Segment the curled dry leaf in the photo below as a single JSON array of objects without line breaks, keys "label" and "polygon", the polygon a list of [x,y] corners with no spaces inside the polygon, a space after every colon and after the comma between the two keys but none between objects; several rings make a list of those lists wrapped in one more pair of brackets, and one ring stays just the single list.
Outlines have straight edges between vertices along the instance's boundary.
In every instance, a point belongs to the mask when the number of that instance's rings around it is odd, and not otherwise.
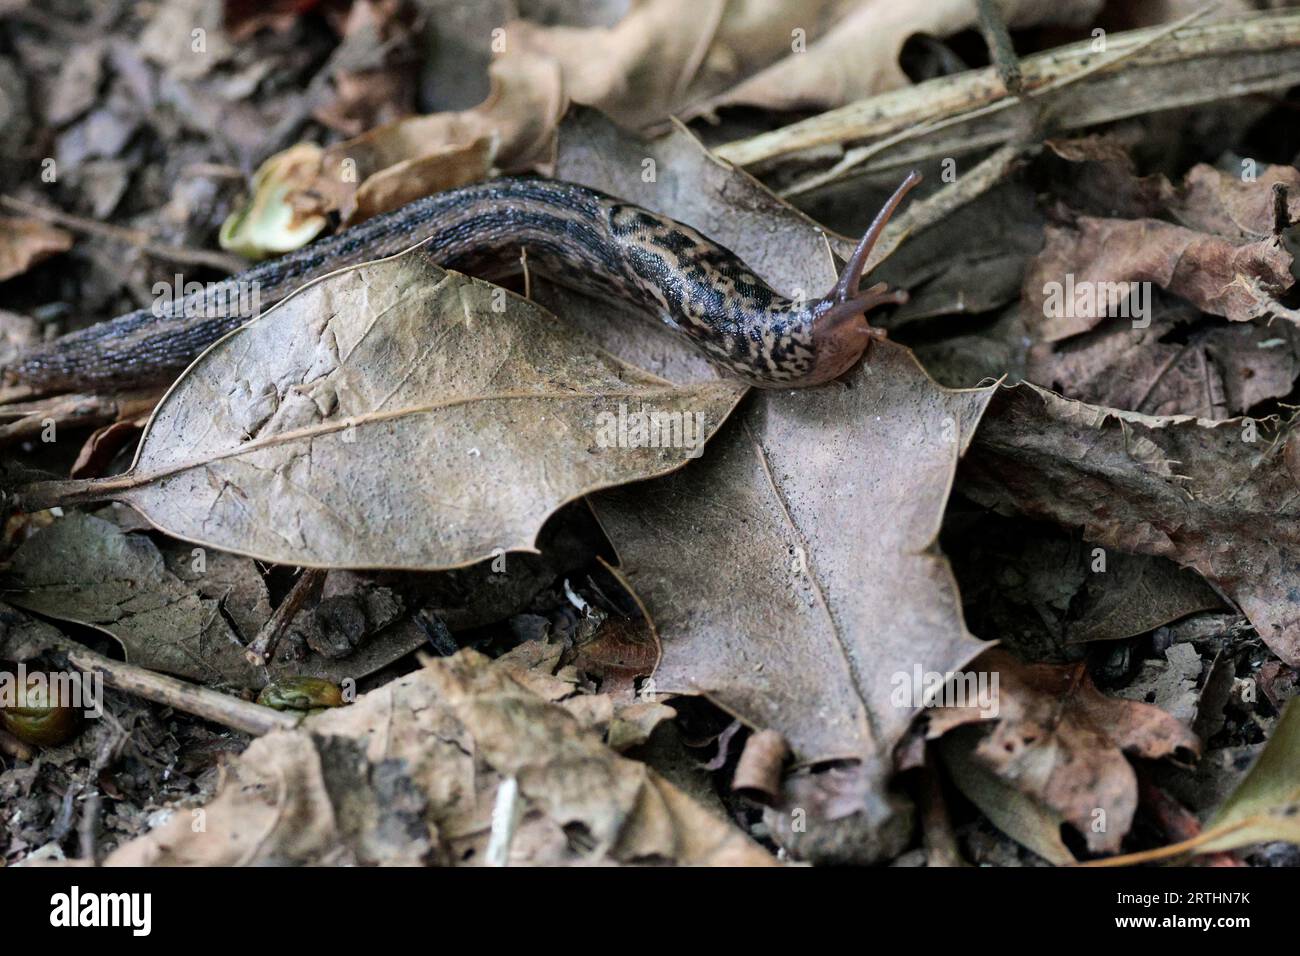
[{"label": "curled dry leaf", "polygon": [[116,638],[132,664],[205,682],[260,689],[270,679],[303,675],[339,680],[360,678],[409,653],[425,641],[422,632],[413,627],[393,629],[345,658],[331,659],[312,654],[302,660],[274,660],[265,668],[255,668],[244,659],[244,647],[272,615],[267,588],[253,560],[168,542],[162,550],[146,535],[125,533],[113,523],[91,515],[72,513],[32,536],[13,554],[4,582],[7,600],[16,606],[63,621],[92,626]]},{"label": "curled dry leaf", "polygon": [[844,382],[819,389],[758,395],[702,461],[653,485],[599,494],[592,504],[618,552],[621,569],[647,608],[662,640],[663,658],[654,678],[660,692],[702,694],[756,728],[770,728],[788,739],[798,762],[857,761],[837,796],[822,801],[833,820],[859,814],[867,823],[852,853],[886,858],[907,827],[886,793],[892,753],[923,701],[898,702],[894,675],[959,669],[985,646],[966,632],[948,562],[932,550],[957,461],[991,395],[991,390],[949,391],[930,381],[906,349],[887,343],[872,347],[866,362]]},{"label": "curled dry leaf", "polygon": [[[928,736],[935,740],[964,725],[980,724],[980,732],[961,734],[941,751],[965,793],[1009,835],[1055,862],[1069,862],[1060,858],[1061,841],[1046,839],[1052,820],[1068,822],[1083,835],[1091,852],[1115,852],[1130,827],[1138,804],[1137,778],[1124,753],[1151,759],[1198,756],[1201,743],[1187,727],[1158,708],[1140,702],[1110,699],[1097,690],[1082,665],[1023,664],[999,648],[984,653],[970,670],[987,677],[990,689],[997,674],[992,714],[970,699],[964,706],[938,707],[929,712]],[[1001,803],[1008,787],[1027,798],[1027,803]]]},{"label": "curled dry leaf", "polygon": [[[723,381],[680,389],[607,356],[543,309],[487,283],[442,271],[418,247],[398,256],[340,271],[306,286],[263,316],[219,341],[192,365],[159,404],[142,440],[133,469],[124,476],[81,484],[56,483],[34,493],[122,500],[174,537],[291,566],[428,570],[466,565],[507,550],[532,550],[541,525],[558,507],[590,491],[666,473],[701,453],[705,441],[729,414],[744,387]],[[654,435],[618,427],[641,409],[661,416]]]},{"label": "curled dry leaf", "polygon": [[73,236],[66,231],[36,219],[0,216],[0,282],[25,272],[35,264],[52,256],[70,249],[73,243]]},{"label": "curled dry leaf", "polygon": [[720,0],[639,0],[618,23],[610,27],[545,26],[520,19],[508,24],[504,58],[523,54],[544,57],[560,65],[569,94],[577,102],[593,106],[630,129],[659,123],[705,97],[713,96],[788,53],[796,30],[816,36],[826,31],[853,4],[844,0],[754,0],[745,4],[730,4]]},{"label": "curled dry leaf", "polygon": [[187,812],[118,850],[107,859],[109,865],[344,863],[446,863],[471,866],[484,862],[496,792],[505,778],[516,780],[524,811],[511,848],[510,862],[522,864],[671,863],[690,865],[771,865],[772,857],[724,819],[715,816],[642,764],[617,756],[562,708],[526,690],[480,653],[465,650],[363,695],[354,705],[309,718],[300,729],[261,737],[233,764],[219,794],[206,808],[206,831],[195,833]]},{"label": "curled dry leaf", "polygon": [[1026,277],[1026,299],[1031,312],[1045,316],[1042,334],[1047,341],[1056,341],[1095,327],[1107,314],[1107,302],[1088,301],[1087,295],[1109,295],[1108,289],[1118,287],[1119,302],[1127,295],[1130,283],[1153,283],[1183,298],[1204,311],[1239,322],[1280,314],[1300,321],[1276,300],[1292,285],[1292,258],[1282,242],[1272,237],[1242,244],[1156,220],[1118,220],[1081,217],[1074,228],[1048,227],[1045,249]]},{"label": "curled dry leaf", "polygon": [[1288,664],[1300,664],[1300,575],[1291,556],[1300,537],[1296,488],[1300,478],[1300,456],[1292,422],[1279,425],[1249,419],[1210,421],[1185,416],[1153,417],[1072,401],[1026,383],[999,393],[983,422],[961,474],[959,489],[977,502],[1080,528],[1088,541],[1125,551],[1165,556],[1196,571],[1240,606],[1267,645]]},{"label": "curled dry leaf", "polygon": [[[1193,168],[1179,192],[1160,180],[1147,190],[1177,223],[1143,217],[1128,219],[1081,216],[1070,226],[1048,226],[1045,247],[1025,277],[1026,309],[1045,318],[1040,325],[1042,339],[1053,343],[1096,327],[1129,294],[1131,283],[1154,283],[1203,310],[1238,322],[1280,316],[1300,322],[1300,314],[1277,301],[1292,286],[1293,257],[1277,233],[1274,212],[1274,185],[1295,189],[1300,173],[1287,167],[1268,167],[1261,176],[1244,181],[1203,165]],[[1102,164],[1121,189],[1136,183],[1131,174],[1113,163]],[[1300,195],[1288,199],[1289,217],[1300,213]],[[1135,328],[1145,328],[1149,314],[1135,316]]]},{"label": "curled dry leaf", "polygon": [[495,172],[520,172],[545,165],[551,157],[555,128],[567,104],[557,66],[547,60],[521,57],[497,61],[491,68],[492,92],[482,104],[469,110],[408,117],[390,122],[324,149],[309,143],[298,144],[266,160],[254,180],[252,196],[223,223],[221,245],[254,259],[299,248],[321,231],[328,213],[338,210],[345,225],[352,225],[422,197],[487,178]]},{"label": "curled dry leaf", "polygon": [[495,171],[518,172],[545,165],[551,157],[555,128],[568,105],[559,71],[553,63],[539,58],[515,57],[496,61],[490,68],[491,92],[484,102],[470,110],[404,118],[325,149],[318,188],[327,196],[339,194],[338,205],[346,224],[353,224],[426,195],[486,178]]}]

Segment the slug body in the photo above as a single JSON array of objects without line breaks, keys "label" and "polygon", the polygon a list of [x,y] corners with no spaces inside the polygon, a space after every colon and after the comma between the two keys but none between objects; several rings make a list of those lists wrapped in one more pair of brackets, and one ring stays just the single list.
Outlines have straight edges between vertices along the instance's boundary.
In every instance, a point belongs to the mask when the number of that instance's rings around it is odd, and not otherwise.
[{"label": "slug body", "polygon": [[343,267],[393,255],[427,238],[426,250],[445,268],[486,277],[517,269],[522,249],[529,267],[577,290],[633,303],[681,333],[725,371],[760,387],[800,387],[832,380],[856,362],[878,330],[870,328],[864,314],[880,304],[904,302],[907,295],[878,285],[860,291],[858,287],[873,245],[905,194],[921,177],[913,172],[879,213],[833,289],[821,298],[800,304],[776,293],[731,252],[688,226],[591,189],[566,182],[528,178],[503,178],[426,197],[278,259],[268,261],[159,309],[142,309],[49,342],[20,355],[8,371],[9,378],[39,390],[115,388],[161,384],[175,377],[208,345],[254,316],[235,314],[217,304],[239,300],[240,290],[254,289],[266,308],[311,279]]}]

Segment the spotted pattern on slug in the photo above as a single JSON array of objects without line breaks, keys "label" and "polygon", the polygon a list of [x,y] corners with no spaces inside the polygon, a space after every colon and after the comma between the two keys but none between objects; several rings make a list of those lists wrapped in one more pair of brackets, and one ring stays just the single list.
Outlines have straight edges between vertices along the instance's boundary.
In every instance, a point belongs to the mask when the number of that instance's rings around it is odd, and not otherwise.
[{"label": "spotted pattern on slug", "polygon": [[[754,385],[773,387],[811,385],[840,374],[866,348],[869,328],[861,314],[880,304],[901,301],[901,293],[856,290],[867,252],[905,191],[919,178],[913,174],[880,214],[839,284],[828,295],[808,303],[796,303],[776,293],[733,253],[686,225],[573,183],[531,178],[504,178],[424,198],[280,258],[258,265],[225,281],[226,294],[256,283],[264,310],[312,279],[344,267],[396,254],[425,239],[424,253],[443,267],[490,278],[518,270],[522,251],[529,268],[582,292],[629,302],[677,330],[724,370]],[[177,375],[207,346],[248,319],[248,315],[211,317],[220,291],[208,288],[157,314],[145,308],[28,350],[5,371],[7,378],[40,390],[136,387],[163,383]]]}]

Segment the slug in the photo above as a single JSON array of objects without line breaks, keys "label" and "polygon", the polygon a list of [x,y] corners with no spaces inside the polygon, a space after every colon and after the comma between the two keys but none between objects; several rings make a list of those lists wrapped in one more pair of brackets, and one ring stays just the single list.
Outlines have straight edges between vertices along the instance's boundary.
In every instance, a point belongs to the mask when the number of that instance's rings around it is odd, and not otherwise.
[{"label": "slug", "polygon": [[447,268],[483,277],[500,276],[526,250],[528,267],[580,291],[629,301],[679,332],[725,371],[759,387],[803,387],[833,380],[853,365],[880,331],[869,326],[864,314],[878,306],[906,302],[906,292],[888,290],[883,283],[859,289],[869,255],[893,212],[921,176],[912,171],[880,211],[830,291],[819,299],[800,303],[777,294],[733,253],[690,227],[581,185],[537,178],[503,178],[423,198],[285,256],[261,264],[158,309],[142,309],[37,346],[16,357],[6,377],[39,391],[133,387],[166,383],[175,377],[208,345],[249,319],[218,305],[239,300],[240,290],[256,289],[262,305],[269,306],[309,280],[339,268],[396,254],[427,238],[432,259]]}]

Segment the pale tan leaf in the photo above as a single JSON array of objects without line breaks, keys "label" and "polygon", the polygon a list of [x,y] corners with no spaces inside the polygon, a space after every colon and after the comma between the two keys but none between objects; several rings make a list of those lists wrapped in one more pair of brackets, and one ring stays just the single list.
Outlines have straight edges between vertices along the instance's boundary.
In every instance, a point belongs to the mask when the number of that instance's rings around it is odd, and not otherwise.
[{"label": "pale tan leaf", "polygon": [[[540,527],[558,507],[590,491],[666,473],[702,453],[703,443],[728,415],[744,386],[716,381],[683,390],[613,359],[539,307],[490,284],[441,270],[420,250],[340,271],[310,284],[258,319],[221,340],[195,362],[159,403],[128,475],[82,485],[82,496],[124,500],[172,536],[277,563],[301,566],[428,570],[466,565],[505,550],[532,550]],[[662,428],[644,435],[618,427],[643,410],[661,415]]]},{"label": "pale tan leaf", "polygon": [[[844,381],[822,389],[751,396],[751,405],[702,460],[667,480],[595,496],[593,506],[618,551],[623,571],[649,611],[663,642],[663,660],[654,678],[659,692],[703,694],[754,727],[774,729],[788,740],[801,763],[839,759],[861,762],[861,777],[844,783],[848,797],[828,798],[829,813],[843,818],[869,807],[873,835],[894,827],[885,787],[892,768],[891,753],[923,702],[894,701],[895,675],[958,669],[985,647],[966,632],[948,562],[933,549],[954,468],[989,398],[990,390],[948,391],[932,382],[905,349],[888,343],[872,347],[866,363]],[[887,842],[863,840],[858,852],[888,854]]]},{"label": "pale tan leaf", "polygon": [[618,756],[565,710],[521,687],[499,667],[475,651],[463,651],[364,695],[353,705],[310,717],[298,731],[273,733],[254,742],[230,768],[224,787],[205,809],[205,829],[196,832],[191,812],[179,812],[165,825],[119,849],[106,860],[109,865],[225,865],[327,863],[481,865],[484,861],[497,791],[507,777],[517,782],[523,813],[508,856],[511,864],[555,865],[669,863],[688,865],[772,865],[774,858],[726,820],[714,815],[642,764]]}]

